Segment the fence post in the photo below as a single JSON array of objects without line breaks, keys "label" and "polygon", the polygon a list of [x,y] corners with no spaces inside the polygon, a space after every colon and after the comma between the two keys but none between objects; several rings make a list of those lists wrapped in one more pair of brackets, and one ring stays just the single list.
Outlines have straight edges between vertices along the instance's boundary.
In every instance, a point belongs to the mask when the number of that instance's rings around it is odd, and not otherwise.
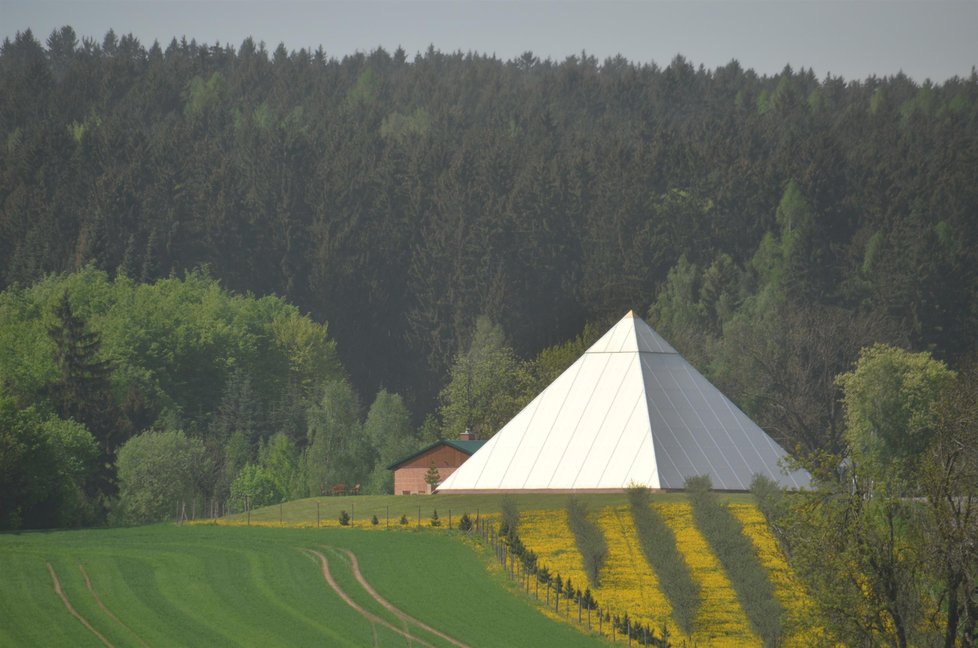
[{"label": "fence post", "polygon": [[316,516],[317,528],[321,527],[320,526],[320,502],[318,501],[317,500],[316,505],[317,514]]},{"label": "fence post", "polygon": [[251,512],[249,498],[246,494],[245,498],[246,500],[245,505],[246,503],[247,515],[247,525],[250,526],[250,514]]},{"label": "fence post", "polygon": [[452,528],[452,511],[453,510],[449,509],[449,530],[453,529]]},{"label": "fence post", "polygon": [[351,501],[351,526],[355,526],[355,503]]},{"label": "fence post", "polygon": [[284,523],[283,522],[283,503],[280,502],[280,524]]},{"label": "fence post", "polygon": [[419,504],[418,509],[418,527],[420,530],[421,526],[421,507]]},{"label": "fence post", "polygon": [[386,528],[390,529],[389,528],[389,505],[387,505],[386,508]]}]

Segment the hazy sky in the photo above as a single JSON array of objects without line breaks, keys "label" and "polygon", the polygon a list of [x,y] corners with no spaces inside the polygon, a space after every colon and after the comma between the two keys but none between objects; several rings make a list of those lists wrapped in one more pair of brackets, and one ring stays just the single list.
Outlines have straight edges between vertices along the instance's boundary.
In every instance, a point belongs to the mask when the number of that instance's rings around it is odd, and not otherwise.
[{"label": "hazy sky", "polygon": [[619,53],[631,60],[666,65],[678,52],[695,64],[713,68],[734,60],[761,73],[777,73],[788,63],[794,68],[811,67],[819,78],[829,73],[850,79],[892,75],[902,71],[919,81],[969,75],[978,62],[978,1],[919,0],[911,2],[888,0],[780,0],[758,1],[727,0],[546,2],[416,1],[411,0],[342,2],[319,0],[256,1],[214,0],[203,2],[151,0],[0,0],[0,36],[9,37],[30,27],[41,41],[55,28],[69,23],[79,35],[101,39],[111,26],[118,34],[131,33],[147,45],[158,39],[164,47],[173,36],[195,38],[200,42],[238,45],[249,35],[273,48],[281,41],[291,50],[322,45],[328,55],[337,57],[382,46],[390,52],[402,45],[410,57],[432,45],[443,51],[475,51],[509,59],[529,50],[541,58],[560,60],[584,50],[601,60]]}]

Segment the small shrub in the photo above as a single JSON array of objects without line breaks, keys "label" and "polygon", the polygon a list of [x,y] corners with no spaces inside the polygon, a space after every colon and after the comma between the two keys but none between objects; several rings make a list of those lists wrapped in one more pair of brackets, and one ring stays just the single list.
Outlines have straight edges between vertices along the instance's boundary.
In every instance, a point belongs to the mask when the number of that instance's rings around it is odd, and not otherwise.
[{"label": "small shrub", "polygon": [[402,526],[406,526],[409,522],[407,517],[406,514],[402,514],[402,515],[399,522]]},{"label": "small shrub", "polygon": [[586,505],[579,499],[571,497],[567,504],[568,524],[575,538],[575,543],[583,560],[585,572],[591,585],[597,586],[600,584],[599,573],[607,558],[608,550],[607,544],[602,531],[595,523],[588,518]]},{"label": "small shrub", "polygon": [[517,531],[519,522],[519,515],[516,498],[512,495],[507,494],[502,497],[500,506],[502,522],[501,523],[500,534],[505,536]]},{"label": "small shrub", "polygon": [[379,520],[375,513],[371,518],[371,523],[373,526],[377,526],[379,524]]},{"label": "small shrub", "polygon": [[544,566],[540,568],[537,572],[537,577],[540,582],[544,584],[547,584],[551,582],[551,576],[550,572],[548,568]]},{"label": "small shrub", "polygon": [[437,527],[441,526],[441,521],[438,514],[436,508],[433,512],[430,522],[431,527]]},{"label": "small shrub", "polygon": [[350,526],[350,515],[344,510],[342,510],[338,518],[339,522],[342,526]]},{"label": "small shrub", "polygon": [[590,588],[586,588],[583,597],[582,602],[585,609],[593,610],[597,608],[597,603],[593,597]]},{"label": "small shrub", "polygon": [[677,546],[675,536],[660,514],[651,505],[650,493],[646,487],[628,488],[628,497],[639,543],[646,560],[658,577],[661,589],[668,599],[673,611],[673,616],[680,629],[687,635],[692,634],[694,621],[700,604],[699,588]]},{"label": "small shrub", "polygon": [[774,481],[758,473],[753,479],[750,486],[751,492],[755,497],[759,509],[764,516],[769,527],[784,549],[785,541],[785,524],[789,511],[789,505],[784,490]]},{"label": "small shrub", "polygon": [[471,519],[466,512],[461,517],[458,524],[458,528],[460,531],[467,532],[471,530],[473,526]]}]

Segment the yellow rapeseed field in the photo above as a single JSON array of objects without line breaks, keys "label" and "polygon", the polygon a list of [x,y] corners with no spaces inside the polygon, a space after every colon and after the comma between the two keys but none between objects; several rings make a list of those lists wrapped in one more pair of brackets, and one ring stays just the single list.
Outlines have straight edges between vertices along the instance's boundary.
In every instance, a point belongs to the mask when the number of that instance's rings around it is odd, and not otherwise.
[{"label": "yellow rapeseed field", "polygon": [[[671,619],[671,610],[667,601],[659,589],[657,581],[635,543],[635,531],[627,507],[600,509],[595,519],[604,533],[609,549],[608,558],[602,571],[600,587],[592,587],[592,594],[602,607],[608,609],[612,615],[621,615],[626,612],[636,623],[647,624],[658,633],[661,625],[666,622],[674,636],[676,631]],[[583,589],[590,586],[564,510],[549,510],[521,513],[520,535],[526,547],[538,554],[539,565],[547,567],[552,574],[560,574],[563,578],[570,577],[575,588]],[[606,622],[602,627],[604,634],[611,635],[611,628]],[[568,616],[576,623],[576,609]],[[597,630],[597,618],[592,621],[592,628]],[[566,616],[566,609],[562,608],[562,616]]]},{"label": "yellow rapeseed field", "polygon": [[755,506],[747,504],[731,504],[729,508],[733,514],[742,524],[746,535],[751,539],[762,565],[766,569],[778,600],[787,612],[785,646],[809,646],[817,644],[822,639],[821,632],[810,623],[812,616],[812,603],[804,589],[790,569],[762,514]]},{"label": "yellow rapeseed field", "polygon": [[671,634],[677,636],[678,631],[673,622],[671,606],[659,587],[659,583],[642,553],[628,506],[603,508],[598,514],[596,521],[604,533],[608,548],[608,557],[601,574],[600,601],[611,608],[613,614],[627,611],[637,623],[650,625],[657,633],[663,624],[667,625]]},{"label": "yellow rapeseed field", "polygon": [[671,503],[654,505],[675,534],[677,546],[690,568],[693,578],[699,583],[701,604],[695,621],[693,639],[697,645],[724,647],[756,646],[761,645],[760,639],[754,634],[740,605],[730,581],[705,539],[697,529],[692,517],[692,509],[690,503]]},{"label": "yellow rapeseed field", "polygon": [[[602,607],[608,609],[612,615],[621,615],[626,612],[636,623],[649,626],[658,634],[662,625],[667,625],[673,637],[678,637],[678,630],[672,621],[670,605],[658,586],[658,581],[642,555],[628,506],[604,508],[592,514],[604,534],[608,547],[608,557],[600,575],[600,586],[592,589],[592,594]],[[580,556],[564,510],[531,511],[521,515],[520,535],[525,545],[538,555],[540,565],[565,578],[569,575],[576,589],[589,586]],[[611,634],[608,624],[603,625],[604,634]],[[572,619],[576,621],[576,614],[571,614]]]}]

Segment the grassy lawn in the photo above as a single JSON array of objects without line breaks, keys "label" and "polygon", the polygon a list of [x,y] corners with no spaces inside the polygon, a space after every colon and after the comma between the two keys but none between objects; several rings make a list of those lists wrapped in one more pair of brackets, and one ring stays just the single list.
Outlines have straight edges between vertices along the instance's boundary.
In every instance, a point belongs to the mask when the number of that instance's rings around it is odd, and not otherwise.
[{"label": "grassy lawn", "polygon": [[[71,605],[112,645],[249,646],[402,646],[408,641],[380,623],[372,623],[340,600],[324,581],[318,562],[301,549],[316,549],[328,557],[333,576],[358,604],[398,628],[404,624],[366,595],[353,578],[348,559],[334,548],[346,548],[357,554],[363,574],[378,593],[405,612],[470,646],[592,646],[604,643],[542,616],[527,600],[512,594],[501,576],[486,573],[486,557],[453,536],[444,533],[374,532],[340,528],[292,529],[161,525],[141,528],[0,535],[0,646],[102,646],[102,642],[69,613],[55,593],[47,563],[51,564]],[[418,629],[411,634],[437,646],[450,644]],[[360,502],[386,507],[385,498],[357,497]],[[81,565],[103,605],[88,589]],[[309,501],[295,503],[308,509]],[[432,498],[406,498],[413,502]]]}]

